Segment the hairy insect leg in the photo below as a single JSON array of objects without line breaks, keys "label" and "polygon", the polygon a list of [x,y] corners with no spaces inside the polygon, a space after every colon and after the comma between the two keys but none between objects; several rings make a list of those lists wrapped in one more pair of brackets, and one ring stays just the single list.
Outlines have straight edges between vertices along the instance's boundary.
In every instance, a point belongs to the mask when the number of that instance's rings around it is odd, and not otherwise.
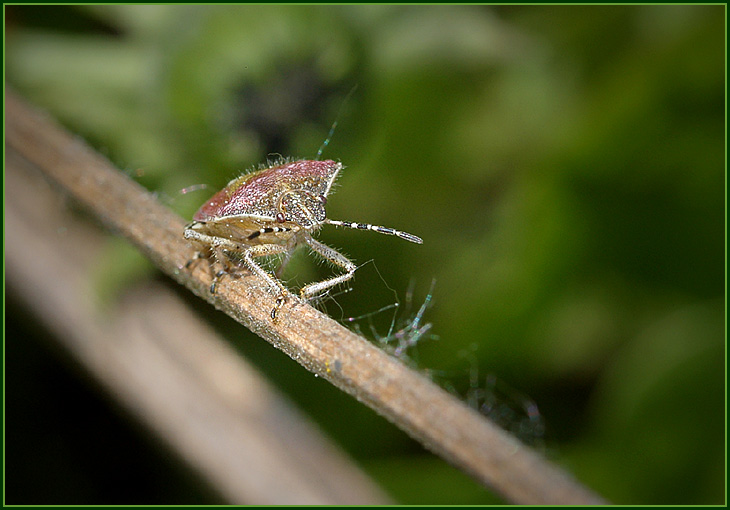
[{"label": "hairy insect leg", "polygon": [[[189,239],[195,241],[205,247],[197,252],[195,256],[186,263],[185,268],[187,269],[195,261],[204,258],[210,259],[211,253],[216,262],[220,263],[224,267],[213,274],[213,280],[210,286],[210,290],[211,294],[215,294],[218,283],[223,276],[229,272],[229,261],[224,252],[225,249],[237,251],[241,251],[242,247],[235,243],[227,239],[208,235],[191,228],[186,228],[184,235],[185,239]],[[213,262],[210,262],[211,272],[213,269]]]},{"label": "hairy insect leg", "polygon": [[303,299],[310,299],[328,289],[352,278],[357,267],[352,261],[334,249],[312,238],[307,238],[306,241],[312,250],[335,265],[344,269],[347,273],[327,279],[323,281],[307,285],[301,289],[300,294]]},{"label": "hairy insect leg", "polygon": [[209,247],[212,251],[217,262],[223,265],[223,268],[216,272],[210,289],[213,294],[221,277],[230,272],[230,259],[225,252],[242,253],[242,260],[246,267],[266,282],[268,286],[278,292],[278,296],[282,299],[277,301],[277,309],[288,292],[286,288],[280,282],[261,267],[254,259],[260,257],[278,254],[288,250],[286,246],[274,244],[269,244],[250,246],[221,237],[208,235],[192,229],[186,229],[184,238],[194,240]]},{"label": "hairy insect leg", "polygon": [[[209,270],[213,273],[213,266],[214,262],[222,262],[224,268],[214,273],[213,274],[213,280],[210,287],[211,294],[214,294],[219,280],[227,271],[226,257],[216,249],[211,249],[210,247],[206,247],[198,251],[197,251],[193,257],[187,261],[184,267],[187,271],[196,261],[203,259],[207,260]],[[210,260],[213,256],[214,261]]]},{"label": "hairy insect leg", "polygon": [[250,271],[263,280],[277,295],[274,308],[271,311],[271,319],[276,321],[278,312],[281,307],[290,293],[279,280],[274,277],[259,265],[254,259],[260,257],[275,255],[287,250],[285,246],[273,244],[265,244],[267,245],[247,246],[241,246],[236,249],[231,248],[227,249],[223,249],[219,248],[215,250],[216,258],[223,263],[224,268],[217,272],[211,285],[211,293],[215,293],[216,285],[222,277],[230,272],[226,267],[229,259],[224,252],[231,251],[243,252],[242,260],[244,264]]},{"label": "hairy insect leg", "polygon": [[213,250],[214,257],[216,262],[220,263],[222,267],[217,271],[214,274],[213,280],[211,284],[210,289],[211,294],[215,294],[217,286],[219,282],[223,276],[230,273],[230,260],[226,255],[224,250],[218,247]]},{"label": "hairy insect leg", "polygon": [[272,289],[278,289],[278,295],[276,299],[275,306],[271,311],[271,317],[274,322],[277,318],[278,311],[283,304],[289,292],[279,280],[272,276],[257,263],[255,262],[254,258],[275,255],[283,252],[287,252],[287,260],[289,256],[289,252],[286,246],[274,244],[265,244],[248,247],[244,253],[243,261],[250,270],[269,284]]},{"label": "hairy insect leg", "polygon": [[285,295],[287,291],[283,284],[260,266],[254,259],[256,258],[279,254],[288,250],[286,246],[274,244],[265,244],[247,247],[243,252],[243,261],[247,268],[262,279],[273,289],[278,290],[280,295]]}]

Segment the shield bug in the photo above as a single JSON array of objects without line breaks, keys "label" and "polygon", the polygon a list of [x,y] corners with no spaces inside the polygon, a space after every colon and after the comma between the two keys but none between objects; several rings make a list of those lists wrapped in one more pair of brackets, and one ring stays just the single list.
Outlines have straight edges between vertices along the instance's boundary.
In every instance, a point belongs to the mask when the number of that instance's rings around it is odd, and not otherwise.
[{"label": "shield bug", "polygon": [[263,280],[276,295],[276,305],[271,314],[274,320],[278,309],[290,293],[280,280],[260,266],[255,259],[271,255],[284,254],[283,266],[297,246],[306,245],[325,259],[344,270],[342,274],[304,286],[300,291],[301,298],[307,300],[320,295],[328,289],[352,278],[357,266],[341,253],[313,238],[313,234],[325,224],[356,229],[369,230],[398,237],[419,244],[423,242],[419,237],[391,228],[362,223],[331,220],[326,217],[325,204],[343,164],[331,160],[286,160],[238,177],[202,205],[184,231],[184,238],[200,242],[224,267],[217,272],[210,289],[213,293],[220,277],[232,271],[231,254],[241,260],[244,266]]}]

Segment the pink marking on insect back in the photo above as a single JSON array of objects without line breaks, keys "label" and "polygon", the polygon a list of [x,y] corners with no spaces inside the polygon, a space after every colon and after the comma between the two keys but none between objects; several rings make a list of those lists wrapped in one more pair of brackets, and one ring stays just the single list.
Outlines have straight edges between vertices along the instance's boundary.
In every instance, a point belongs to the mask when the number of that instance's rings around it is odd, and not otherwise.
[{"label": "pink marking on insect back", "polygon": [[203,222],[231,216],[245,215],[272,216],[272,220],[276,219],[275,214],[281,195],[287,191],[301,189],[316,195],[326,196],[342,165],[332,160],[319,161],[309,160],[300,160],[264,169],[244,175],[230,182],[228,186],[218,192],[198,210],[193,219]]}]

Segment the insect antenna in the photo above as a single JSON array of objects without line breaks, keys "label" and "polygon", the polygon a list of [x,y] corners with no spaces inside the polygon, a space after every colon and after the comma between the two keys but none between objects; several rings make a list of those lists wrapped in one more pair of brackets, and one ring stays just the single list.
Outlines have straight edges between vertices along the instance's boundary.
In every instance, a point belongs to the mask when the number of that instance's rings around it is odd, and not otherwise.
[{"label": "insect antenna", "polygon": [[348,222],[336,220],[325,219],[323,222],[331,225],[363,230],[371,230],[382,234],[393,235],[405,240],[418,244],[423,244],[423,239],[409,233],[397,230],[392,228],[368,224],[353,222]]},{"label": "insect antenna", "polygon": [[343,101],[337,114],[336,118],[331,127],[326,138],[320,147],[317,153],[316,160],[319,161],[324,150],[328,145],[333,135],[339,120],[342,114],[343,108],[347,103],[349,99],[357,88],[357,84],[352,88]]}]

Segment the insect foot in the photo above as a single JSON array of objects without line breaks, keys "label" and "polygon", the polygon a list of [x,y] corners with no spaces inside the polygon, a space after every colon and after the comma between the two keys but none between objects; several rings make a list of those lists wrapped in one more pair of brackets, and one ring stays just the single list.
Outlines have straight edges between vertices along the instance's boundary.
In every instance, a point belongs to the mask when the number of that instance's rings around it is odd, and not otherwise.
[{"label": "insect foot", "polygon": [[196,252],[196,254],[186,262],[187,263],[183,266],[185,270],[189,269],[192,264],[198,260],[205,257],[203,256],[201,252]]},{"label": "insect foot", "polygon": [[304,286],[300,291],[301,300],[307,301],[352,278],[357,267],[352,261],[334,249],[314,239],[313,235],[325,224],[355,229],[368,230],[397,237],[419,244],[423,242],[419,237],[396,229],[368,224],[326,219],[325,204],[343,164],[330,160],[285,160],[280,163],[245,174],[231,181],[203,205],[194,216],[192,222],[185,227],[184,237],[203,246],[224,268],[216,273],[210,290],[213,294],[221,277],[228,273],[234,259],[262,280],[276,297],[270,316],[275,321],[283,304],[291,295],[282,282],[273,274],[262,268],[257,259],[283,255],[283,265],[299,246],[306,245],[315,253],[342,270],[342,274]]},{"label": "insect foot", "polygon": [[270,314],[272,321],[276,321],[278,317],[278,313],[281,307],[284,303],[286,299],[286,295],[285,294],[281,294],[281,295],[277,297],[275,303],[275,307],[271,310]]}]

